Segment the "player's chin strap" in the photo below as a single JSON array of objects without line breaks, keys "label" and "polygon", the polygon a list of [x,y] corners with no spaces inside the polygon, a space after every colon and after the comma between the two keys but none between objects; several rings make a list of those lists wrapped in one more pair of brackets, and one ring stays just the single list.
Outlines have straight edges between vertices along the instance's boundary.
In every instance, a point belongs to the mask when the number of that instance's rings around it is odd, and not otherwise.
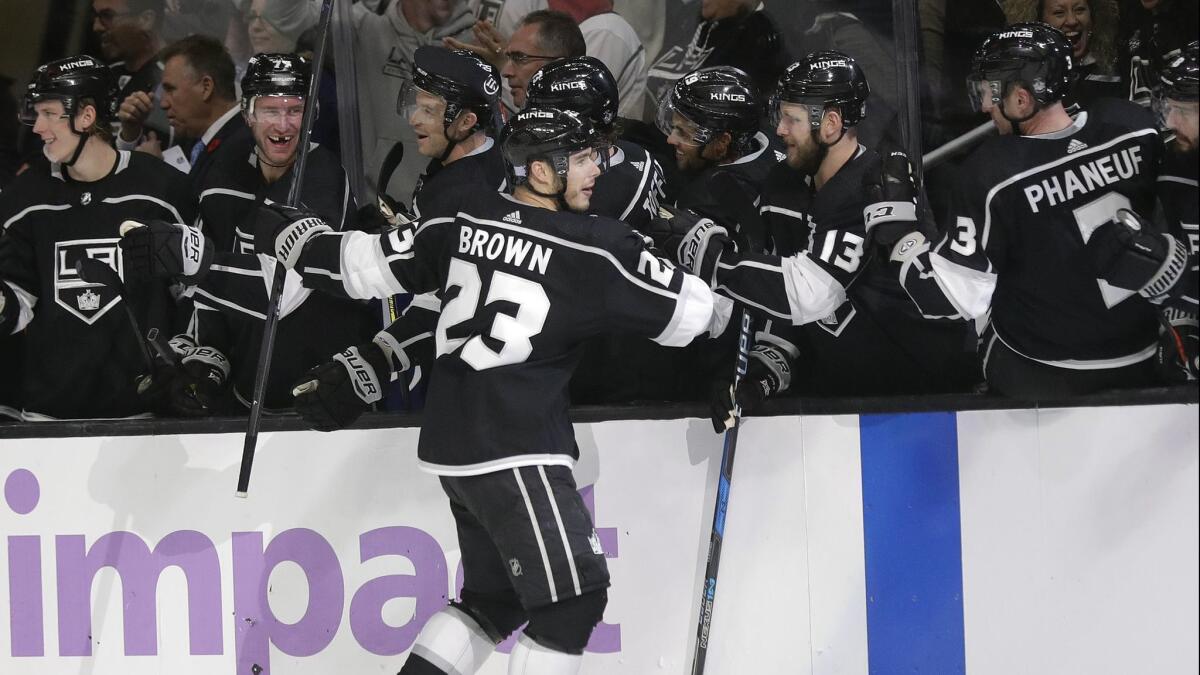
[{"label": "player's chin strap", "polygon": [[1012,135],[1019,136],[1023,135],[1020,124],[1033,118],[1042,109],[1042,105],[1035,100],[1032,111],[1023,118],[1015,118],[1009,116],[1004,100],[1002,98],[999,103],[1001,115],[1009,122],[1012,128]]},{"label": "player's chin strap", "polygon": [[553,200],[557,205],[560,210],[565,211],[572,210],[565,198],[566,188],[566,178],[561,176],[563,185],[562,189],[556,192],[550,193],[545,193],[540,191],[527,179],[525,183],[526,188],[535,194],[542,197]]},{"label": "player's chin strap", "polygon": [[296,155],[293,153],[288,161],[277,164],[272,162],[267,159],[261,149],[256,144],[255,149],[255,154],[258,161],[274,168],[285,168],[289,167],[295,163]]},{"label": "player's chin strap", "polygon": [[74,120],[71,120],[71,131],[80,138],[75,150],[69,160],[61,162],[61,166],[68,167],[72,167],[79,159],[88,140],[92,136],[91,132],[79,132],[74,129]]}]

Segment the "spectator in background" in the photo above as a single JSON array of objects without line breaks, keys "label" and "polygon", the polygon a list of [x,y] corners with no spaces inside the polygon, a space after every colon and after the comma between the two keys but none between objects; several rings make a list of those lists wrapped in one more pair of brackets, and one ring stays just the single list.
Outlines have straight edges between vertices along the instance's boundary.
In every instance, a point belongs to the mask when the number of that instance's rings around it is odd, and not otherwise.
[{"label": "spectator in background", "polygon": [[[464,0],[392,0],[381,15],[360,4],[354,4],[353,11],[363,159],[370,190],[394,195],[411,195],[426,161],[416,151],[406,152],[403,160],[393,174],[389,185],[374,185],[383,160],[396,143],[414,148],[416,139],[410,126],[398,113],[398,96],[410,78],[414,52],[420,46],[441,44],[445,37],[467,39],[476,20]],[[374,202],[375,194],[358,195],[363,203]]]},{"label": "spectator in background", "polygon": [[666,48],[650,68],[647,77],[647,95],[644,119],[654,119],[659,103],[678,78],[701,67],[733,66],[749,74],[756,88],[767,97],[772,92],[779,77],[790,62],[783,38],[773,18],[765,11],[763,3],[758,0],[702,0],[699,23],[689,43]]},{"label": "spectator in background", "polygon": [[[600,60],[617,79],[621,102],[619,114],[623,117],[641,118],[641,94],[645,88],[646,64],[645,50],[637,33],[627,20],[614,11],[614,0],[508,0],[500,12],[495,29],[490,24],[476,23],[475,32],[479,47],[456,41],[447,42],[448,46],[472,50],[503,71],[505,66],[504,47],[510,41],[505,36],[511,35],[515,38],[522,27],[529,25],[529,17],[546,10],[564,15],[576,23],[585,45],[585,54],[570,53],[561,57],[591,56]],[[534,61],[528,65],[533,69],[521,79],[526,82],[546,61]],[[512,100],[516,107],[521,108],[523,104]],[[537,52],[547,56],[551,52]]]},{"label": "spectator in background", "polygon": [[161,35],[164,43],[171,43],[192,34],[210,35],[218,38],[226,36],[230,23],[236,16],[237,8],[227,0],[167,0],[163,20]]},{"label": "spectator in background", "polygon": [[968,103],[964,85],[974,52],[987,36],[1007,23],[998,0],[919,0],[919,9],[923,58],[921,78],[924,87],[922,103],[923,139],[925,147],[933,149],[980,124],[977,116]]},{"label": "spectator in background", "polygon": [[1004,10],[1010,23],[1041,21],[1061,30],[1072,44],[1076,68],[1076,80],[1064,102],[1070,110],[1077,107],[1087,108],[1090,102],[1101,97],[1124,98],[1126,94],[1125,86],[1116,70],[1116,51],[1118,11],[1117,0],[1007,0]]},{"label": "spectator in background", "polygon": [[298,40],[305,30],[316,24],[319,18],[319,5],[305,0],[237,0],[246,29],[248,45],[252,54],[267,53],[289,53],[295,51]]},{"label": "spectator in background", "polygon": [[[99,39],[101,52],[116,77],[119,89],[118,101],[123,103],[132,96],[148,114],[142,121],[167,145],[171,144],[171,129],[161,111],[155,112],[162,93],[158,89],[162,76],[163,66],[157,56],[163,44],[160,34],[165,10],[164,0],[92,0],[93,11],[92,30]],[[134,144],[125,143],[119,149],[134,150]],[[125,141],[136,140],[124,137]]]},{"label": "spectator in background", "polygon": [[1197,38],[1198,3],[1194,0],[1127,0],[1122,7],[1122,27],[1126,32],[1120,41],[1123,50],[1119,71],[1127,74],[1130,100],[1147,107],[1152,104],[1153,90],[1157,85],[1164,63],[1177,57],[1185,45]]},{"label": "spectator in background", "polygon": [[190,183],[196,191],[216,154],[225,142],[249,134],[245,122],[239,114],[234,84],[235,70],[229,52],[219,40],[210,36],[192,35],[164,49],[163,98],[161,103],[176,134],[195,140],[188,148],[187,163]]}]

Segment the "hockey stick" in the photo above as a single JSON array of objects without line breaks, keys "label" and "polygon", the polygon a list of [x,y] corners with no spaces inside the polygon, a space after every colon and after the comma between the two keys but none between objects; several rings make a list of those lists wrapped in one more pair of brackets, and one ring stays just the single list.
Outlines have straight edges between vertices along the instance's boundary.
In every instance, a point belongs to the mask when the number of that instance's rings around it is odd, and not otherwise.
[{"label": "hockey stick", "polygon": [[934,149],[924,155],[922,159],[926,169],[932,168],[942,163],[957,153],[962,152],[996,132],[995,124],[990,120]]},{"label": "hockey stick", "polygon": [[734,416],[732,425],[725,433],[719,478],[703,588],[701,592],[696,641],[693,659],[692,675],[703,674],[708,649],[717,580],[723,541],[726,513],[728,505],[734,459],[741,417],[741,406],[737,403],[736,388],[747,372],[750,346],[752,321],[748,311],[743,309],[739,333],[737,359],[733,383]]},{"label": "hockey stick", "polygon": [[[260,425],[264,397],[279,317],[279,307],[287,271],[277,261],[267,309],[253,392],[252,401],[244,443],[236,493],[237,497],[245,498],[247,494]],[[295,207],[299,204],[304,172],[307,162],[309,145],[308,141],[315,116],[318,89],[323,69],[322,65],[334,0],[323,0],[320,17],[318,37],[313,60],[313,72],[308,91],[298,141],[297,157],[293,170],[292,180],[287,199],[287,206]]]}]

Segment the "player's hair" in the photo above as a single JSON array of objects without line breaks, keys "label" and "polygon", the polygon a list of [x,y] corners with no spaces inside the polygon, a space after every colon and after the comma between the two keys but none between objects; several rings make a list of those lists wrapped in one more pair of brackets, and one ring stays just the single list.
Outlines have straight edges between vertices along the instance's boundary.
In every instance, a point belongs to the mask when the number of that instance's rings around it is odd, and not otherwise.
[{"label": "player's hair", "polygon": [[[1086,0],[1092,15],[1092,31],[1089,40],[1089,54],[1095,59],[1100,72],[1108,74],[1115,72],[1116,63],[1119,8],[1117,0]],[[1041,22],[1046,0],[1004,0],[1004,12],[1009,23],[1030,22]]]},{"label": "player's hair", "polygon": [[586,55],[586,44],[578,24],[570,15],[560,11],[550,10],[537,10],[528,14],[519,21],[518,27],[533,25],[538,26],[537,39],[541,55],[562,58],[572,58]]},{"label": "player's hair", "polygon": [[193,34],[167,46],[160,55],[161,61],[165,62],[177,56],[184,58],[199,78],[208,75],[213,81],[216,95],[231,102],[237,100],[235,85],[235,67],[229,51],[220,40],[207,35]]},{"label": "player's hair", "polygon": [[101,107],[93,97],[84,96],[80,98],[76,105],[76,114],[86,106],[90,106],[98,112],[95,121],[88,128],[80,130],[83,134],[90,134],[98,137],[106,143],[111,143],[114,138],[110,120],[105,119],[100,111]]}]

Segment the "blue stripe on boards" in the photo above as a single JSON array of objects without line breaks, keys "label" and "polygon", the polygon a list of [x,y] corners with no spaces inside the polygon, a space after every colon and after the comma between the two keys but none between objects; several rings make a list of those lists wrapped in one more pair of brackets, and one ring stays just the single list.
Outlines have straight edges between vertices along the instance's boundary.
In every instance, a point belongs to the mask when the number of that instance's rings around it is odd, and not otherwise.
[{"label": "blue stripe on boards", "polygon": [[962,595],[962,564],[956,419],[954,413],[861,415],[860,424],[869,671],[874,675],[909,674],[952,675],[965,673],[964,625]]}]

